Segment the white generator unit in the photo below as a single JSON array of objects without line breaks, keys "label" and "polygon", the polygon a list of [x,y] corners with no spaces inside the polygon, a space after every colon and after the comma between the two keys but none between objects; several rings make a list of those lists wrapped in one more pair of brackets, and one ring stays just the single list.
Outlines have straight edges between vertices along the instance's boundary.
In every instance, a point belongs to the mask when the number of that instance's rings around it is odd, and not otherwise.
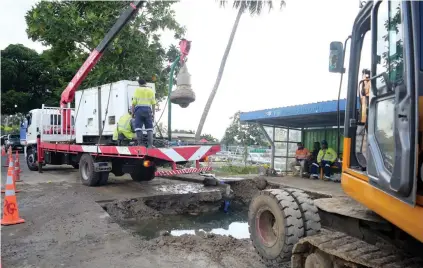
[{"label": "white generator unit", "polygon": [[[123,115],[128,112],[132,105],[132,100],[135,89],[140,86],[137,81],[122,80],[117,82],[87,89],[76,91],[75,98],[75,131],[76,143],[98,143],[101,134],[101,143],[111,141],[119,119]],[[147,82],[147,86],[152,88],[155,93],[155,84]],[[104,123],[104,128],[102,132],[101,131]]]}]

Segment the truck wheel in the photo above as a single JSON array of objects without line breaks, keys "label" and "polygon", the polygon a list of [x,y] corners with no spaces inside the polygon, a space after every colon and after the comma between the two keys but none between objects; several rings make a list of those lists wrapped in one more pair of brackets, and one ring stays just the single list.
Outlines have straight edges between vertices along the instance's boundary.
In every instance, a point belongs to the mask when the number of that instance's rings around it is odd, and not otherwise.
[{"label": "truck wheel", "polygon": [[32,171],[38,171],[37,156],[37,154],[35,150],[31,148],[28,148],[27,151],[26,161],[27,163],[28,169]]},{"label": "truck wheel", "polygon": [[283,189],[290,193],[297,203],[301,212],[305,231],[305,236],[309,236],[317,234],[321,228],[320,218],[317,207],[315,206],[313,201],[306,193],[301,190],[289,188]]},{"label": "truck wheel", "polygon": [[131,174],[130,172],[131,178],[135,181],[150,181],[154,179],[155,175],[156,167],[154,166],[146,168],[147,167],[140,166],[136,168],[135,168],[133,172]]},{"label": "truck wheel", "polygon": [[90,186],[97,186],[100,179],[100,172],[95,172],[94,169],[94,160],[93,160],[91,155],[89,154],[83,154],[80,160],[79,164],[80,168],[79,169],[82,183],[85,185]]},{"label": "truck wheel", "polygon": [[259,192],[253,199],[250,204],[248,218],[250,237],[254,247],[266,265],[272,266],[287,261],[291,258],[293,246],[304,236],[304,231],[303,222],[300,210],[296,201],[289,193],[281,189],[270,189]]},{"label": "truck wheel", "polygon": [[98,182],[98,186],[108,185],[107,184],[109,176],[109,172],[100,172],[99,175],[100,173],[100,178]]}]

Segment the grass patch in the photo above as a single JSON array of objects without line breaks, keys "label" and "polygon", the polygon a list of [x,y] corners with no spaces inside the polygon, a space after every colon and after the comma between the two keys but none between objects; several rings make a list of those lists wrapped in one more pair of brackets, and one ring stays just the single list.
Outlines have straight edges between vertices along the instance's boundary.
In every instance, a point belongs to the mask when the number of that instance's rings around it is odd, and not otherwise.
[{"label": "grass patch", "polygon": [[241,174],[258,174],[259,170],[258,171],[258,166],[239,166],[227,165],[225,166],[213,168],[214,172],[222,174],[232,175]]}]

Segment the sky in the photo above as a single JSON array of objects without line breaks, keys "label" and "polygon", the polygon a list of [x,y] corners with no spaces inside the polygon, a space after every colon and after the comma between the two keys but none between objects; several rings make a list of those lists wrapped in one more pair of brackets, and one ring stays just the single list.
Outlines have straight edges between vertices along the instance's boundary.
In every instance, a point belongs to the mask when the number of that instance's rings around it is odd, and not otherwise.
[{"label": "sky", "polygon": [[[328,73],[329,45],[331,41],[344,41],[351,32],[354,20],[359,10],[359,0],[324,0],[320,1],[310,0],[286,0],[286,7],[282,10],[275,9],[269,13],[265,9],[262,15],[252,17],[248,14],[244,14],[239,25],[218,91],[202,133],[208,133],[220,139],[230,123],[230,117],[237,111],[249,111],[337,99],[340,74]],[[182,0],[174,6],[177,21],[187,28],[186,38],[192,41],[191,49],[187,66],[191,75],[193,89],[196,95],[196,101],[187,108],[181,108],[176,105],[172,105],[172,128],[196,130],[203,110],[214,84],[222,57],[236,16],[236,11],[229,6],[225,9],[220,8],[216,0]],[[25,14],[38,0],[2,0],[0,6],[0,50],[11,44],[19,43],[40,52],[45,48],[40,44],[29,40],[26,34]],[[177,44],[170,33],[163,33],[162,40],[164,45]],[[345,97],[346,76],[345,76],[341,97]],[[167,125],[167,110],[160,121]],[[367,59],[362,60],[362,67],[370,67]],[[371,55],[364,47],[363,54]]]}]

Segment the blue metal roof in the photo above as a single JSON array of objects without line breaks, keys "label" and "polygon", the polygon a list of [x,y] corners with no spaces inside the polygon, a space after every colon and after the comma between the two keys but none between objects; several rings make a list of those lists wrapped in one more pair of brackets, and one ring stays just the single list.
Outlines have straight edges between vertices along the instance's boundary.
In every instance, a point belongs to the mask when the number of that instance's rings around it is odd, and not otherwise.
[{"label": "blue metal roof", "polygon": [[[270,125],[274,125],[299,128],[306,127],[335,126],[337,123],[337,100],[332,100],[330,101],[320,102],[305,104],[284,107],[269,109],[247,112],[241,112],[240,119],[243,122],[255,122]],[[340,99],[341,124],[343,124],[345,113],[346,99]]]}]

